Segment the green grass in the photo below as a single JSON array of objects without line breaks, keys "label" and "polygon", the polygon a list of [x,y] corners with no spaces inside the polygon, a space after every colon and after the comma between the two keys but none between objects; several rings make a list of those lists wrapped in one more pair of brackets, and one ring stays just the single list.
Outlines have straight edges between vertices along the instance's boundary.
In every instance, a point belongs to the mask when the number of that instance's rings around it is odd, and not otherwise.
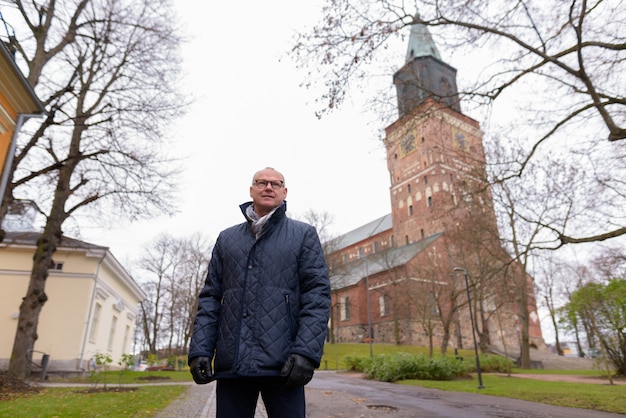
[{"label": "green grass", "polygon": [[[478,393],[524,400],[559,406],[563,406],[607,412],[626,414],[626,386],[602,384],[586,384],[542,381],[533,379],[515,378],[515,374],[552,374],[594,376],[602,376],[604,372],[597,370],[567,370],[521,369],[513,368],[511,377],[501,376],[497,374],[482,374],[484,389],[477,389],[478,381],[475,372],[472,379],[468,379],[448,381],[405,380],[397,383],[408,385],[416,385],[448,391]],[[345,356],[369,356],[369,344],[328,344],[325,346],[320,369],[337,370],[346,370],[346,364],[344,360]],[[428,354],[428,348],[420,347],[373,344],[372,349],[374,355],[398,352],[406,352],[414,354]],[[474,352],[470,350],[460,350],[458,354],[468,361],[474,361]],[[447,355],[454,355],[453,351],[449,351]]]},{"label": "green grass", "polygon": [[153,417],[189,388],[185,385],[173,385],[169,386],[143,386],[132,392],[83,393],[87,388],[83,387],[65,388],[46,388],[43,392],[33,395],[23,396],[7,401],[0,402],[0,416],[7,417],[27,417],[32,418],[59,417]]},{"label": "green grass", "polygon": [[[324,348],[324,353],[320,365],[320,370],[346,370],[347,368],[345,361],[345,356],[369,356],[369,344],[365,343],[343,344],[331,344],[327,343]],[[373,355],[382,354],[389,354],[399,352],[406,352],[412,354],[423,354],[428,355],[428,347],[407,346],[403,346],[387,344],[372,344],[372,351]],[[459,350],[459,355],[467,359],[474,359],[474,352],[470,350]],[[454,356],[454,352],[450,349],[446,355]],[[440,349],[436,348],[433,354],[438,354]]]},{"label": "green grass", "polygon": [[[521,378],[503,376],[488,374],[482,374],[484,389],[478,389],[478,382],[476,377],[470,380],[444,381],[406,380],[398,383],[408,385],[415,385],[449,391],[477,393],[524,400],[546,404],[614,413],[626,414],[626,387],[615,385],[567,383],[563,382],[552,382]],[[554,375],[558,371],[552,371]]]},{"label": "green grass", "polygon": [[[135,385],[140,388],[135,392],[77,393],[88,388],[46,388],[42,393],[18,397],[12,400],[0,402],[0,416],[21,417],[107,417],[111,416],[144,417],[153,417],[187,389],[187,385],[141,386],[142,383],[165,382],[187,382],[193,380],[186,367],[181,371],[138,372],[128,371],[121,373],[115,371],[100,373],[97,378],[99,388],[105,380],[108,388],[115,388],[119,383]],[[478,389],[476,374],[470,379],[443,381],[406,380],[398,383],[408,385],[416,385],[448,391],[468,392],[513,398],[560,406],[564,406],[608,412],[626,414],[626,386],[551,382],[529,379],[515,378],[515,373],[534,374],[557,374],[601,376],[601,372],[597,370],[527,370],[513,369],[513,378],[484,372],[483,379],[484,389]],[[346,370],[344,358],[348,356],[369,356],[369,344],[326,344],[320,370]],[[390,354],[396,352],[406,352],[414,354],[428,354],[428,348],[420,347],[373,344],[373,354]],[[93,387],[95,378],[79,379],[51,379],[51,382],[86,383]],[[462,350],[458,353],[468,361],[474,361],[474,351]],[[454,355],[452,350],[447,355]]]},{"label": "green grass", "polygon": [[50,377],[49,381],[56,383],[70,382],[73,383],[83,383],[92,384],[96,383],[100,386],[105,383],[109,386],[114,386],[120,384],[132,384],[153,383],[157,382],[161,383],[174,382],[192,382],[192,377],[188,368],[178,371],[146,371],[142,372],[136,371],[112,371],[102,372],[89,376],[78,378],[65,379],[56,377]]}]

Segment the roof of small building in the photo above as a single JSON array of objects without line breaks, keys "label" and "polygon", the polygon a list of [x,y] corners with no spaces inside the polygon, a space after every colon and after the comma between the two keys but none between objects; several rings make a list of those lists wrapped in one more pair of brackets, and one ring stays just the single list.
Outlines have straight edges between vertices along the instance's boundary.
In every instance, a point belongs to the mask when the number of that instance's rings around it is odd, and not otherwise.
[{"label": "roof of small building", "polygon": [[[6,244],[35,246],[42,233],[41,232],[27,231],[7,231],[4,239],[2,243]],[[93,250],[92,249],[108,250],[108,247],[100,246],[66,236],[62,236],[58,248]]]},{"label": "roof of small building", "polygon": [[[132,277],[110,251],[109,247],[93,244],[80,240],[62,235],[59,245],[57,247],[57,251],[83,251],[88,255],[102,257],[105,261],[116,273],[117,277],[119,277],[137,297],[140,300],[144,300],[147,296],[146,294]],[[41,232],[27,231],[7,231],[4,239],[0,244],[5,247],[9,246],[35,248],[38,240],[42,234]]]}]

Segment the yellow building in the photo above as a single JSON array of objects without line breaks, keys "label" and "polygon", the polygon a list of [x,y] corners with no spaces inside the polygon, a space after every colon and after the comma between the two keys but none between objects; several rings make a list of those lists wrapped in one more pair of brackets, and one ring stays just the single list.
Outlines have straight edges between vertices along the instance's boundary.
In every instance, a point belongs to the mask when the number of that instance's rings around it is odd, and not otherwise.
[{"label": "yellow building", "polygon": [[[47,301],[42,309],[37,330],[39,337],[34,346],[33,362],[39,364],[45,353],[49,356],[48,372],[79,372],[89,370],[91,360],[96,353],[111,355],[114,367],[123,354],[133,352],[133,336],[139,302],[147,297],[144,293],[106,247],[95,245],[67,237],[63,237],[54,258],[46,286]],[[19,315],[19,306],[26,293],[32,267],[33,256],[40,233],[35,232],[9,232],[0,246],[0,337],[0,369],[7,369],[11,353]],[[41,370],[33,366],[33,372]]]},{"label": "yellow building", "polygon": [[5,169],[12,162],[15,143],[15,138],[22,124],[30,117],[43,115],[45,111],[43,106],[17,66],[13,55],[4,42],[0,41],[0,197],[4,194],[9,174]]}]

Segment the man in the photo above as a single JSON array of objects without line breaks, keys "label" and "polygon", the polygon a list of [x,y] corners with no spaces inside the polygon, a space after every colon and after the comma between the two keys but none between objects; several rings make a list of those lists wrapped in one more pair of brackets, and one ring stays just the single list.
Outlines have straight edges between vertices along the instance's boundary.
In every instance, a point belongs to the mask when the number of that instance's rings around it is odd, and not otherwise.
[{"label": "man", "polygon": [[217,378],[216,401],[218,418],[253,418],[260,393],[270,418],[305,418],[305,402],[304,387],[311,379],[321,360],[330,310],[330,287],[327,267],[318,235],[313,226],[288,218],[285,213],[287,190],[283,175],[274,169],[268,167],[254,174],[250,192],[252,200],[240,206],[246,221],[221,232],[214,247],[205,285],[199,296],[197,314],[190,346],[189,365],[195,382],[203,385]]}]

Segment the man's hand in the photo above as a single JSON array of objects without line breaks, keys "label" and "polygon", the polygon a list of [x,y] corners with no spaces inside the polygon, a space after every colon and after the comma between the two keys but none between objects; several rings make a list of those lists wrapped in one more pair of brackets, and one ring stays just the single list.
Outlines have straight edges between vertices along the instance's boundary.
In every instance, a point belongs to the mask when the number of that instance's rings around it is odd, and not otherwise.
[{"label": "man's hand", "polygon": [[190,365],[190,370],[194,380],[198,384],[206,384],[212,381],[212,376],[213,376],[211,363],[211,359],[208,357],[196,357],[191,360]]},{"label": "man's hand", "polygon": [[293,387],[304,386],[312,379],[315,367],[313,362],[306,357],[296,354],[291,354],[285,363],[281,371],[281,377],[287,377],[286,387]]}]

